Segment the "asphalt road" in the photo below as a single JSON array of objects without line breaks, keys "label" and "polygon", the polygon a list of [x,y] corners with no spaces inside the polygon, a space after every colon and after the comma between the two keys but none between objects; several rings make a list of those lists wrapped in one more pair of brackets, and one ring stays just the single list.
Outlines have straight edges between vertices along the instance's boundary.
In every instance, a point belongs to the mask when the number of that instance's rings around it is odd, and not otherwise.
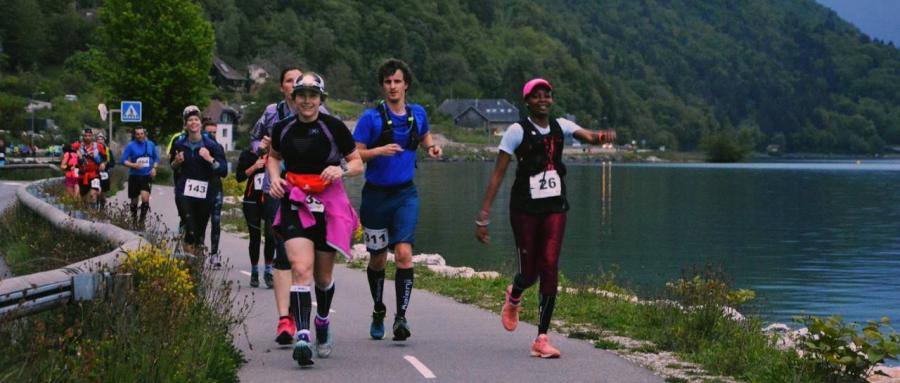
[{"label": "asphalt road", "polygon": [[[590,343],[565,337],[551,332],[551,339],[562,352],[561,359],[546,360],[529,356],[530,345],[537,332],[536,326],[522,322],[514,333],[506,332],[501,326],[498,312],[490,312],[421,290],[414,290],[407,315],[413,335],[405,342],[390,341],[390,328],[395,307],[392,281],[385,282],[388,334],[384,340],[371,340],[368,334],[372,305],[364,272],[339,265],[335,268],[336,293],[331,316],[335,343],[333,355],[328,359],[314,359],[315,366],[301,370],[291,358],[291,348],[278,346],[274,341],[277,314],[272,291],[264,288],[249,288],[249,259],[247,255],[248,241],[230,233],[222,232],[221,250],[229,266],[225,276],[240,285],[238,301],[246,297],[254,304],[246,323],[246,331],[239,329],[235,335],[237,345],[244,353],[247,363],[239,373],[241,381],[266,383],[287,381],[344,382],[400,382],[423,381],[466,382],[663,382],[650,371],[603,350],[595,349]],[[161,214],[169,227],[174,227],[177,220],[171,187],[153,186],[152,211]]]}]

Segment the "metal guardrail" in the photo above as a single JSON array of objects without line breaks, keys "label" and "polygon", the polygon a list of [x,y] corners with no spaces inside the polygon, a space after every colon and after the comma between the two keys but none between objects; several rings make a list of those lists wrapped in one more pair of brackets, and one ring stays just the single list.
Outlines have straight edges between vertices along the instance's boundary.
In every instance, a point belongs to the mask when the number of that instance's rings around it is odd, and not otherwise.
[{"label": "metal guardrail", "polygon": [[124,288],[130,289],[130,275],[110,274],[99,270],[113,270],[117,268],[128,251],[139,249],[144,242],[142,238],[131,232],[110,224],[86,221],[74,218],[32,194],[29,189],[34,190],[45,183],[60,182],[64,179],[60,177],[38,181],[19,187],[16,194],[20,202],[51,223],[56,229],[70,231],[78,235],[94,237],[119,245],[116,249],[111,252],[72,264],[63,268],[0,280],[0,316],[18,317],[41,311],[76,300],[87,300],[96,298],[99,294],[108,295]]}]

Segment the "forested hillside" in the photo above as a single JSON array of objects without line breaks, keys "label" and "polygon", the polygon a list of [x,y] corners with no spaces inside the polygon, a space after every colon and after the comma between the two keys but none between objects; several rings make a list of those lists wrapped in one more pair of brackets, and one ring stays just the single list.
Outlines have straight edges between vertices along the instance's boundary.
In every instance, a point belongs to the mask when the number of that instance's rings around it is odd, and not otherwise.
[{"label": "forested hillside", "polygon": [[[867,37],[814,0],[564,0],[317,1],[307,0],[199,0],[215,30],[216,53],[235,66],[254,62],[275,71],[291,63],[324,73],[332,96],[353,100],[371,100],[379,96],[374,70],[381,59],[393,56],[409,61],[416,75],[412,96],[414,101],[434,107],[447,97],[506,98],[518,102],[522,81],[534,76],[546,77],[557,86],[557,112],[574,114],[585,127],[616,127],[623,142],[634,140],[688,150],[698,147],[703,137],[715,133],[736,137],[761,149],[773,142],[791,151],[877,153],[900,141],[900,49]],[[24,58],[12,46],[17,24],[6,19],[0,23],[5,72],[36,62],[38,68],[72,52],[58,49]],[[4,3],[51,3],[38,0],[0,0]],[[49,47],[54,44],[53,32],[45,28]]]}]

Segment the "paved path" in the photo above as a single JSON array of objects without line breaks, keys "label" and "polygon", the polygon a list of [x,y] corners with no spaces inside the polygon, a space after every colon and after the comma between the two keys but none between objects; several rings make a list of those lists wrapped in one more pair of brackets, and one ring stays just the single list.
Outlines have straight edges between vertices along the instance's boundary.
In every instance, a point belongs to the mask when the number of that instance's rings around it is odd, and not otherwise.
[{"label": "paved path", "polygon": [[[529,357],[530,344],[537,331],[535,326],[522,322],[516,332],[510,333],[502,329],[498,315],[421,290],[414,290],[408,316],[413,336],[405,342],[392,342],[389,334],[385,340],[372,340],[367,336],[372,304],[364,272],[338,265],[335,269],[336,295],[333,304],[332,323],[335,340],[334,354],[328,359],[316,359],[314,368],[301,370],[291,358],[290,348],[280,347],[273,341],[277,316],[272,291],[264,288],[249,288],[249,260],[247,255],[247,241],[231,233],[222,233],[221,249],[231,268],[226,277],[238,282],[241,287],[238,291],[240,297],[250,296],[253,301],[253,309],[246,321],[247,331],[236,334],[236,343],[248,361],[238,374],[242,382],[275,382],[305,380],[319,382],[403,382],[431,380],[449,382],[482,382],[499,381],[522,382],[660,382],[664,381],[642,367],[633,364],[606,351],[593,348],[591,344],[552,333],[551,338],[563,354],[561,359],[545,360]],[[152,212],[161,213],[166,224],[173,228],[177,220],[171,187],[153,186]],[[387,315],[386,326],[390,327],[395,306],[392,281],[385,281]]]}]

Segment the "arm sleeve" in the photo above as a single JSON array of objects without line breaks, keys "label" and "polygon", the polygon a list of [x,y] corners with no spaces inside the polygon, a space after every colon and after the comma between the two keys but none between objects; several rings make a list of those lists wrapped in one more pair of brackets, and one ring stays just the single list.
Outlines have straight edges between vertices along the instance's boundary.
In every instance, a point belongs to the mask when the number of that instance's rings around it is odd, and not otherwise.
[{"label": "arm sleeve", "polygon": [[572,121],[564,118],[558,118],[557,121],[562,129],[563,133],[565,137],[572,137],[575,132],[579,130],[584,130],[579,125]]},{"label": "arm sleeve", "polygon": [[123,151],[120,160],[120,164],[125,165],[126,160],[130,159],[132,145],[128,144]]},{"label": "arm sleeve", "polygon": [[356,142],[364,144],[371,149],[370,145],[371,139],[371,135],[373,128],[373,124],[371,114],[367,112],[363,114],[363,115],[358,122],[353,133],[353,137]]},{"label": "arm sleeve", "polygon": [[339,151],[344,158],[356,150],[356,143],[352,135],[346,125],[339,120],[335,127],[331,129]]},{"label": "arm sleeve", "polygon": [[227,176],[228,167],[228,163],[224,153],[224,149],[219,145],[214,145],[212,152],[214,158],[219,164],[218,168],[214,170],[215,174],[223,178]]},{"label": "arm sleeve", "polygon": [[422,107],[416,109],[420,110],[419,116],[416,117],[419,119],[419,132],[420,136],[424,136],[426,134],[430,132],[430,126],[428,120],[426,111]]},{"label": "arm sleeve", "polygon": [[502,138],[498,149],[509,154],[514,156],[515,149],[521,144],[523,137],[523,129],[519,123],[514,123],[507,128]]},{"label": "arm sleeve", "polygon": [[249,178],[245,172],[258,158],[255,154],[252,153],[248,150],[246,150],[241,153],[235,173],[236,180],[240,183]]}]

